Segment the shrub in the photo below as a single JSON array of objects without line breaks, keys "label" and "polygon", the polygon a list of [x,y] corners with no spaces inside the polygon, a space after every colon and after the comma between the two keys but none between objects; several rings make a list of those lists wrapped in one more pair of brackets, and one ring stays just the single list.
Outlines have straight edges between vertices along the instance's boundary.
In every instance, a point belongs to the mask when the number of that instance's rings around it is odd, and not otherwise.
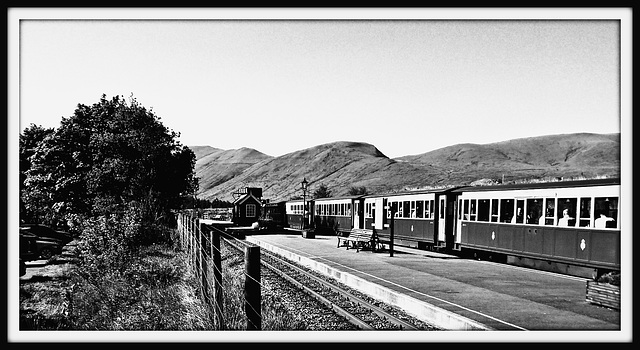
[{"label": "shrub", "polygon": [[608,283],[613,285],[620,286],[620,272],[610,272],[604,274],[599,277],[598,277],[596,281],[602,283]]}]

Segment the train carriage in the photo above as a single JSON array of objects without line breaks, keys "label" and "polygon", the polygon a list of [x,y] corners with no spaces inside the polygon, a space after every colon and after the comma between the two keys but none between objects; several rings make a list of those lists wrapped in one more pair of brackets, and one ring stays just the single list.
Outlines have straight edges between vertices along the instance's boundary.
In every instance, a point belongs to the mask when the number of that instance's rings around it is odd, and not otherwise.
[{"label": "train carriage", "polygon": [[416,247],[421,249],[445,246],[447,240],[446,227],[454,222],[446,216],[447,204],[451,204],[448,188],[440,190],[418,191],[392,194],[367,196],[364,200],[364,228],[375,229],[377,234],[387,241],[390,236],[389,222],[393,211],[394,244]]},{"label": "train carriage", "polygon": [[620,186],[619,179],[597,179],[595,180],[569,181],[476,187],[465,187],[452,191],[458,195],[454,239],[454,247],[458,249],[503,254],[510,263],[570,274],[583,274],[609,270],[620,271],[620,213],[619,208]]},{"label": "train carriage", "polygon": [[349,196],[347,197],[323,198],[318,198],[314,199],[313,214],[313,221],[316,232],[320,232],[337,234],[341,232],[347,232],[354,228],[361,228],[363,220],[362,213],[363,213],[361,196]]},{"label": "train carriage", "polygon": [[262,210],[262,214],[259,220],[260,227],[264,227],[268,229],[277,229],[287,227],[286,212],[286,201],[280,201],[278,202],[268,202],[264,204]]},{"label": "train carriage", "polygon": [[[303,200],[292,200],[286,202],[285,207],[286,224],[288,228],[297,229],[303,229],[303,215],[305,211],[305,204]],[[307,220],[309,219],[309,212],[308,208],[313,205],[313,201],[306,201],[307,213]],[[309,222],[307,222],[307,226]]]}]

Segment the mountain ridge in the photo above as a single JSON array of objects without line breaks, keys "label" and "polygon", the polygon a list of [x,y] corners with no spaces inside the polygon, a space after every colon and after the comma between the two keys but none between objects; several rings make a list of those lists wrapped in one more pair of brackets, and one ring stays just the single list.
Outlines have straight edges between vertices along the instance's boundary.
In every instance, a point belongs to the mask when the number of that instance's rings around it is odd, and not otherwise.
[{"label": "mountain ridge", "polygon": [[620,133],[606,134],[576,133],[522,138],[486,144],[465,143],[448,146],[420,154],[389,158],[368,142],[340,141],[323,144],[291,152],[278,157],[270,156],[253,149],[244,147],[236,150],[223,150],[209,146],[189,146],[196,154],[196,176],[200,178],[200,188],[197,194],[199,198],[210,199],[233,200],[232,193],[245,187],[262,187],[264,197],[273,201],[286,200],[303,195],[299,185],[304,177],[309,181],[308,198],[319,185],[325,185],[334,196],[347,195],[351,187],[366,187],[369,193],[377,193],[451,185],[466,185],[479,181],[489,182],[557,177],[577,177],[620,176]]}]

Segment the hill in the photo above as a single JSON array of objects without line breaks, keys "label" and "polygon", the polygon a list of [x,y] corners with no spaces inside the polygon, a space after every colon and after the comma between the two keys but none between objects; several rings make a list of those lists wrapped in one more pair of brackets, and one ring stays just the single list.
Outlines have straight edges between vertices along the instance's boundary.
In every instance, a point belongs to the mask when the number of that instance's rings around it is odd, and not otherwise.
[{"label": "hill", "polygon": [[517,139],[489,144],[460,144],[446,147],[422,154],[405,156],[392,159],[387,157],[373,145],[367,143],[342,141],[325,144],[289,153],[279,157],[269,156],[252,149],[222,150],[207,146],[191,147],[197,155],[196,174],[200,179],[199,198],[210,199],[233,200],[232,193],[245,187],[262,187],[264,197],[274,201],[285,200],[302,195],[300,183],[304,177],[309,181],[309,196],[321,184],[325,184],[334,196],[346,195],[351,187],[365,186],[370,194],[422,188],[470,184],[477,181],[500,182],[504,178],[505,182],[561,177],[566,178],[586,178],[620,175],[620,134],[594,134],[580,133]]},{"label": "hill", "polygon": [[231,191],[223,196],[219,194],[215,187],[222,185],[243,173],[246,169],[263,160],[273,158],[253,149],[247,148],[242,148],[235,150],[223,150],[210,147],[199,147],[195,149],[190,147],[196,155],[196,162],[195,171],[196,175],[199,179],[199,188],[198,197],[206,199],[212,199],[217,198],[223,200],[229,200]]}]

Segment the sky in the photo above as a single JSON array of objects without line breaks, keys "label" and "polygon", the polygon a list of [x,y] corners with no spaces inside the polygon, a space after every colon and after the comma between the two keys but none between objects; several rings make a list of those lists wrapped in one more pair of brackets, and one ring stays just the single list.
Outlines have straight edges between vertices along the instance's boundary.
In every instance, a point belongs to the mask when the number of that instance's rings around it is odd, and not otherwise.
[{"label": "sky", "polygon": [[179,141],[186,146],[210,146],[223,149],[253,148],[272,157],[339,140],[371,143],[389,157],[419,154],[460,143],[492,143],[518,138],[578,132],[621,133],[621,35],[620,14],[601,11],[441,11],[430,9],[372,11],[238,11],[173,9],[150,11],[41,10],[34,15],[26,11],[19,24],[19,131],[33,123],[47,127],[58,127],[62,117],[71,117],[78,104],[93,105],[103,96],[133,98],[156,114],[165,126],[180,133]]}]

